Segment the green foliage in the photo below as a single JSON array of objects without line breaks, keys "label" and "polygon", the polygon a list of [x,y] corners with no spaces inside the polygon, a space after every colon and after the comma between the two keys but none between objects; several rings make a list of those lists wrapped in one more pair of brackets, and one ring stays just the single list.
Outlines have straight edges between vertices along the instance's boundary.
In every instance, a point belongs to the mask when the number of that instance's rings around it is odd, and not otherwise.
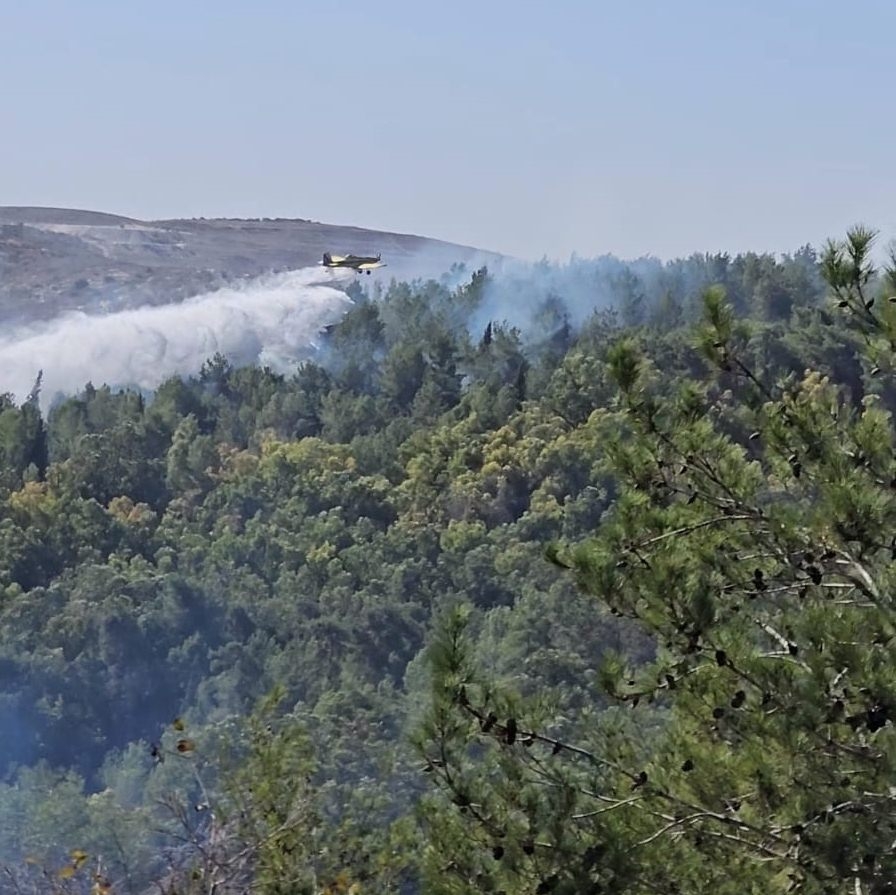
[{"label": "green foliage", "polygon": [[[121,892],[174,891],[416,892],[653,891],[776,892],[794,862],[755,853],[762,810],[792,826],[840,795],[792,722],[828,711],[811,693],[823,680],[853,720],[889,698],[882,609],[875,616],[851,590],[855,576],[808,541],[850,551],[883,595],[890,585],[866,539],[892,525],[889,495],[892,389],[886,302],[867,266],[867,247],[859,233],[823,256],[844,308],[820,308],[817,261],[809,249],[790,258],[702,256],[667,264],[569,266],[589,299],[553,287],[531,302],[524,283],[502,310],[499,281],[482,269],[455,290],[442,283],[393,284],[372,300],[361,292],[316,359],[287,376],[211,358],[196,378],[168,380],[150,397],[89,386],[41,419],[34,402],[0,401],[0,717],[6,730],[0,798],[0,857],[11,863],[32,854],[43,870],[21,876],[21,891],[89,889],[94,871]],[[844,809],[824,829],[824,867],[855,860],[853,834],[877,846],[886,828]],[[882,779],[850,754],[847,773],[870,788]],[[847,735],[875,750],[890,726],[870,732],[866,725]],[[749,739],[735,740],[730,730],[756,708]],[[762,714],[760,685],[785,700]],[[611,298],[619,311],[594,308],[596,295]],[[277,686],[282,701],[253,710]],[[171,727],[175,716],[192,719],[186,733]],[[887,868],[877,857],[862,884]]]},{"label": "green foliage", "polygon": [[[445,625],[430,659],[435,688],[419,746],[438,785],[424,812],[433,848],[427,858],[429,892],[721,892],[880,893],[891,891],[896,865],[893,845],[894,705],[892,567],[896,498],[892,415],[880,406],[893,384],[880,382],[881,394],[854,399],[865,383],[835,383],[817,371],[780,375],[753,367],[755,341],[736,321],[721,289],[710,289],[693,342],[715,369],[700,379],[659,377],[631,339],[622,339],[608,354],[609,370],[619,389],[619,409],[600,419],[604,447],[622,490],[595,537],[548,553],[601,607],[641,628],[656,648],[648,662],[627,651],[606,652],[595,682],[625,712],[564,714],[562,703],[545,712],[552,690],[521,702],[510,683],[486,683],[455,620]],[[893,348],[887,309],[874,310],[880,282],[869,260],[871,233],[860,228],[827,249],[822,263],[838,309],[864,338],[866,362],[880,364]]]}]

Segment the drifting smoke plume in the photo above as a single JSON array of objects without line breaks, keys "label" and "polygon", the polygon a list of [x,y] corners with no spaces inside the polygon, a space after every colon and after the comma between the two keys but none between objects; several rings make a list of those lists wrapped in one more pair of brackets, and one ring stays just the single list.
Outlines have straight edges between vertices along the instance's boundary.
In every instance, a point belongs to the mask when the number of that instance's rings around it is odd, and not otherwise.
[{"label": "drifting smoke plume", "polygon": [[657,281],[662,278],[664,268],[661,262],[650,257],[627,262],[608,255],[592,259],[581,259],[574,256],[567,263],[547,262],[526,262],[513,259],[504,259],[488,268],[491,275],[480,307],[469,323],[471,332],[479,333],[490,320],[505,322],[520,329],[524,335],[531,337],[546,335],[543,329],[542,311],[547,303],[560,301],[572,325],[577,328],[596,310],[619,306],[624,299],[624,288],[627,278],[645,291],[658,292]]},{"label": "drifting smoke plume", "polygon": [[196,374],[204,362],[219,351],[235,364],[261,364],[283,371],[308,354],[321,327],[340,318],[351,302],[345,294],[330,284],[350,280],[351,271],[323,271],[318,268],[307,268],[255,279],[242,287],[221,289],[175,304],[139,308],[105,315],[71,313],[44,324],[17,328],[0,337],[0,392],[10,392],[22,401],[28,393],[39,369],[43,369],[42,402],[45,410],[55,397],[80,391],[88,381],[115,387],[129,386],[150,390],[172,375]]}]

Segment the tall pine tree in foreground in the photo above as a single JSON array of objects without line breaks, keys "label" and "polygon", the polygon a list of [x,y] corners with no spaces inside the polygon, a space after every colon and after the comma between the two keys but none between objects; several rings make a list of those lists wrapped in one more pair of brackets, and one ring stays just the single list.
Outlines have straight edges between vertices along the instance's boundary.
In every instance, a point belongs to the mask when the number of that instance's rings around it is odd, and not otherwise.
[{"label": "tall pine tree in foreground", "polygon": [[434,694],[418,742],[435,789],[425,802],[427,891],[442,893],[777,893],[875,895],[896,890],[896,574],[896,463],[892,415],[896,351],[896,271],[875,272],[870,259],[873,234],[858,227],[825,250],[822,267],[832,295],[830,311],[855,331],[865,367],[864,394],[847,393],[817,372],[772,382],[751,365],[747,331],[735,321],[720,289],[709,289],[696,342],[712,372],[703,379],[669,383],[631,339],[617,344],[610,360],[619,395],[614,409],[602,412],[608,458],[620,488],[618,501],[591,542],[550,552],[606,610],[629,619],[653,638],[656,656],[648,666],[630,667],[625,656],[604,655],[593,714],[556,715],[548,699],[523,699],[489,683],[476,671],[467,616],[461,608],[448,615],[431,650]]}]

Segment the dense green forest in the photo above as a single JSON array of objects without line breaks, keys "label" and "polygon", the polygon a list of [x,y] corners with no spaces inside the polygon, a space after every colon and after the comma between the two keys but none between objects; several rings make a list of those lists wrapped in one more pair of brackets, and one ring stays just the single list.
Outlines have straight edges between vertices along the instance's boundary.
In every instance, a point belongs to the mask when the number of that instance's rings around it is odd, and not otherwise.
[{"label": "dense green forest", "polygon": [[396,283],[372,295],[353,287],[354,307],[328,334],[319,355],[287,376],[210,357],[197,378],[168,380],[152,396],[91,386],[42,415],[37,400],[0,399],[0,765],[0,847],[5,891],[271,893],[866,893],[895,892],[896,862],[892,560],[896,555],[893,432],[896,281],[870,264],[871,235],[859,228],[821,254],[698,256],[675,262],[574,262],[504,279],[477,270],[455,289],[439,282]]}]

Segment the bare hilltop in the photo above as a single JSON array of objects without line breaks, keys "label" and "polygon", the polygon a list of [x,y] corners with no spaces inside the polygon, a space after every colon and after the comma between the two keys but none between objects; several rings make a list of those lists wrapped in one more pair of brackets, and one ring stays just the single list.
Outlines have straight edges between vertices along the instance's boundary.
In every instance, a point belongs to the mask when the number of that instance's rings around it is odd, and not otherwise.
[{"label": "bare hilltop", "polygon": [[96,211],[56,208],[0,206],[0,321],[18,323],[48,319],[68,311],[105,312],[178,301],[267,273],[306,267],[319,263],[324,252],[367,254],[380,253],[389,266],[375,275],[382,279],[438,276],[456,264],[477,266],[499,257],[493,253],[419,236],[320,223],[302,219],[180,219],[144,221]]}]

